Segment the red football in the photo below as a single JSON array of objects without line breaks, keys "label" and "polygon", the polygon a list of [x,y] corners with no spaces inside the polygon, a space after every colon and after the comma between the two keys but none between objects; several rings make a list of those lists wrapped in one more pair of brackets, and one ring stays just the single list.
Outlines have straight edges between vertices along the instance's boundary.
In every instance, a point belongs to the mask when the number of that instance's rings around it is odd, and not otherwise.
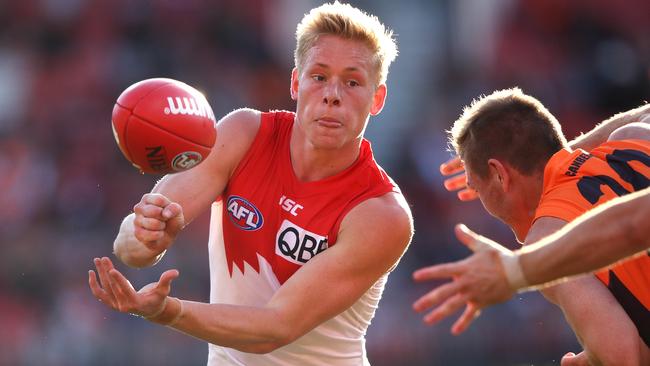
[{"label": "red football", "polygon": [[163,174],[184,171],[197,165],[209,155],[216,139],[216,121],[212,110],[204,95],[192,87],[180,81],[164,78],[156,78],[140,81],[130,86],[119,96],[112,112],[112,125],[115,138],[122,153],[136,168],[145,173]]}]

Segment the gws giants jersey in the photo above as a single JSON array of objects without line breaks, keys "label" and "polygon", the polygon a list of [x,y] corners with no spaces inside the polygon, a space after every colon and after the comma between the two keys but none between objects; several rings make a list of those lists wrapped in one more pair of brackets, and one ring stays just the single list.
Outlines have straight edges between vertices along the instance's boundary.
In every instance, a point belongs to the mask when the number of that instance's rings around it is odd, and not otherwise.
[{"label": "gws giants jersey", "polygon": [[[545,167],[543,193],[538,207],[535,213],[535,219],[546,216],[559,218],[569,222],[588,210],[609,200],[650,186],[650,142],[639,140],[622,140],[603,143],[588,153],[583,150],[568,151],[562,150],[553,155]],[[642,339],[650,346],[650,251],[645,254],[624,262],[597,273],[597,277],[606,285],[635,324]],[[616,220],[626,220],[624,216]],[[608,245],[618,245],[614,242]]]},{"label": "gws giants jersey", "polygon": [[[260,128],[249,150],[240,162],[220,200],[213,204],[209,245],[211,280],[210,302],[255,306],[264,305],[284,282],[312,258],[336,243],[340,223],[350,209],[367,199],[398,191],[398,187],[374,161],[369,141],[363,140],[359,157],[353,165],[336,175],[316,182],[300,182],[294,174],[290,158],[289,143],[295,115],[289,112],[262,113]],[[250,354],[211,344],[208,365],[368,365],[365,350],[365,334],[380,299],[387,277],[386,273],[349,309],[322,324],[291,344],[264,355]]]}]

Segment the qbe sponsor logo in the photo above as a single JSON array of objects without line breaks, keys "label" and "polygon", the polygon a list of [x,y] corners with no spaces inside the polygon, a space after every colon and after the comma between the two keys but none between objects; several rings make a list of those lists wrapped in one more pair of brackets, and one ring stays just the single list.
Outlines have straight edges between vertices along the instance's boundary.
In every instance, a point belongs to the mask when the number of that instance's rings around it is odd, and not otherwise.
[{"label": "qbe sponsor logo", "polygon": [[262,226],[264,221],[261,211],[250,202],[242,197],[233,195],[228,198],[227,205],[227,209],[228,215],[232,223],[239,228],[246,231],[252,231],[260,229]]},{"label": "qbe sponsor logo", "polygon": [[277,233],[276,240],[276,255],[280,256],[290,262],[300,265],[306,263],[312,258],[321,252],[328,248],[328,241],[327,237],[306,230],[288,220],[285,219]]}]

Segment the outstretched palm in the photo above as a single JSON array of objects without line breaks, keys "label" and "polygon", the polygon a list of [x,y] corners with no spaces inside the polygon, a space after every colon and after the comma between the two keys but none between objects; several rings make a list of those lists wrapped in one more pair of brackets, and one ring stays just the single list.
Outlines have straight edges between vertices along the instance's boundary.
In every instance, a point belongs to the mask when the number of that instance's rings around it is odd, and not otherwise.
[{"label": "outstretched palm", "polygon": [[148,318],[156,316],[164,309],[166,300],[171,288],[171,281],[180,275],[177,270],[169,270],[161,274],[159,281],[151,283],[145,286],[137,292],[131,284],[113,265],[109,258],[94,258],[94,262],[99,278],[99,282],[94,271],[89,270],[89,286],[94,296],[103,303],[115,310],[142,316]]}]

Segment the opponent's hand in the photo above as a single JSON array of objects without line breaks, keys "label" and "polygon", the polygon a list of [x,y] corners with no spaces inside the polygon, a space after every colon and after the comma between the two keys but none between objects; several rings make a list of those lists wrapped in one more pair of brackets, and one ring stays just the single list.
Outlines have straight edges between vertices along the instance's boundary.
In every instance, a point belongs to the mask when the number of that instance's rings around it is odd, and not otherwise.
[{"label": "opponent's hand", "polygon": [[471,322],[480,314],[480,310],[486,306],[507,300],[514,294],[505,274],[501,258],[502,253],[512,255],[510,251],[494,241],[474,233],[462,224],[455,226],[455,233],[458,239],[473,251],[473,255],[463,260],[426,267],[414,272],[413,277],[417,282],[435,279],[453,278],[453,280],[434,289],[417,300],[413,305],[414,311],[421,312],[438,305],[424,317],[424,322],[430,325],[434,324],[455,312],[466,304],[465,310],[458,320],[452,325],[452,333],[458,335],[468,328]]},{"label": "opponent's hand", "polygon": [[448,176],[460,173],[460,174],[449,178],[444,181],[445,188],[449,191],[458,191],[457,194],[458,198],[462,201],[470,201],[478,198],[478,194],[472,189],[467,186],[466,174],[460,157],[456,156],[440,165],[440,171],[443,176]]},{"label": "opponent's hand", "polygon": [[148,318],[154,317],[159,314],[164,310],[167,297],[170,292],[171,281],[180,275],[177,270],[169,270],[164,272],[160,277],[159,281],[146,285],[140,290],[136,292],[131,284],[119,271],[115,269],[109,258],[94,258],[94,263],[96,267],[99,280],[93,270],[89,270],[88,279],[90,288],[94,296],[109,307],[118,311],[141,316]]},{"label": "opponent's hand", "polygon": [[149,193],[144,195],[139,203],[135,205],[133,209],[135,214],[133,223],[135,237],[149,249],[154,252],[161,253],[167,249],[173,242],[175,238],[185,225],[182,207],[177,203],[173,202],[163,195],[156,193]]}]

